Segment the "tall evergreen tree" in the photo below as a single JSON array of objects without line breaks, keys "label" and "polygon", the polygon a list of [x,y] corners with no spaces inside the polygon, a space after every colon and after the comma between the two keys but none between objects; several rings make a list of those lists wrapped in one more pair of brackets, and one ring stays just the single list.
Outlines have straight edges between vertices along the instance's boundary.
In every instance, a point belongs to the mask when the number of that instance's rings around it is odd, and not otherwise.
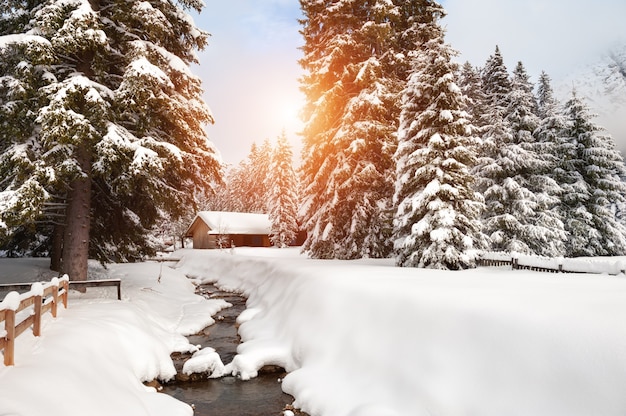
[{"label": "tall evergreen tree", "polygon": [[[577,183],[581,185],[582,179],[573,162],[575,158],[575,146],[567,139],[562,136],[567,124],[560,104],[555,96],[548,73],[542,72],[537,85],[537,113],[541,121],[534,134],[543,149],[542,156],[545,162],[548,162],[547,170],[542,173],[559,187],[556,193],[558,200],[556,209],[551,210],[558,215],[561,223],[565,220],[562,209],[563,203],[571,198],[578,198],[574,194],[584,195],[584,188],[578,188]],[[564,243],[559,246],[560,255],[567,255],[565,242],[571,238],[565,230],[565,225],[563,223]]]},{"label": "tall evergreen tree", "polygon": [[210,207],[214,210],[223,210],[236,212],[259,213],[267,213],[269,197],[269,168],[271,163],[273,150],[268,138],[259,146],[253,142],[248,156],[237,165],[229,170],[224,186],[219,189],[216,198],[211,198]]},{"label": "tall evergreen tree", "polygon": [[560,187],[546,175],[550,165],[543,152],[547,149],[535,139],[534,132],[540,122],[536,114],[537,107],[528,76],[521,62],[516,68],[513,76],[509,76],[498,47],[483,68],[482,83],[488,105],[484,117],[482,154],[476,170],[478,177],[478,188],[485,197],[486,208],[483,217],[483,231],[491,238],[491,250],[553,255],[561,253],[564,234],[558,215],[552,209],[558,201],[557,197]]},{"label": "tall evergreen tree", "polygon": [[484,119],[487,113],[488,105],[486,95],[482,87],[482,83],[480,69],[475,67],[468,62],[465,62],[460,69],[458,83],[465,98],[466,111],[471,116],[471,120],[476,130],[475,134],[480,138],[482,135],[482,127],[488,123]]},{"label": "tall evergreen tree", "polygon": [[542,71],[537,85],[537,114],[542,121],[549,117],[557,114],[558,112],[559,103],[555,96],[550,76],[544,71]]},{"label": "tall evergreen tree", "polygon": [[527,201],[524,211],[516,213],[515,205],[511,211],[524,227],[523,238],[532,253],[545,256],[558,256],[563,254],[563,242],[566,237],[557,207],[561,191],[559,185],[549,176],[554,167],[554,156],[550,148],[550,144],[536,139],[535,132],[541,123],[537,113],[538,109],[533,90],[533,86],[523,65],[520,61],[513,72],[511,85],[512,89],[508,99],[509,103],[506,118],[512,130],[512,138],[511,149],[518,149],[517,153],[522,157],[513,179],[521,186],[529,190],[531,199]]},{"label": "tall evergreen tree", "polygon": [[261,145],[255,148],[251,153],[249,158],[250,164],[248,195],[248,199],[250,206],[248,212],[268,213],[268,205],[270,196],[270,192],[268,179],[270,175],[270,167],[273,155],[273,148],[268,138],[265,138]]},{"label": "tall evergreen tree", "polygon": [[[504,118],[506,114],[507,98],[511,90],[510,78],[499,49],[497,46],[494,55],[490,56],[486,62],[484,67],[480,70],[478,83],[480,87],[479,92],[471,95],[475,101],[473,105],[478,108],[471,112],[476,115],[475,124],[479,125],[482,140],[480,152],[475,170],[477,188],[484,196],[493,183],[499,178],[503,176],[501,170],[496,163],[502,144],[510,141],[510,129]],[[466,72],[462,79],[466,82],[473,82],[476,78],[471,74]],[[485,216],[489,217],[490,207],[486,206]],[[489,197],[485,200],[489,205]],[[465,90],[470,89],[466,85]]]},{"label": "tall evergreen tree", "polygon": [[444,12],[436,2],[424,0],[394,2],[379,0],[339,0],[328,2],[300,0],[303,13],[304,58],[300,62],[306,72],[301,85],[306,98],[304,111],[303,188],[303,224],[308,232],[304,248],[312,257],[348,259],[362,257],[384,257],[390,254],[391,204],[397,124],[399,113],[398,98],[404,86],[408,71],[407,58],[419,43],[418,24],[439,18]]},{"label": "tall evergreen tree", "polygon": [[[54,78],[48,68],[54,58],[50,42],[41,36],[24,34],[18,35],[7,34],[0,37],[0,199],[4,201],[0,207],[0,213],[4,213],[0,226],[1,244],[10,255],[31,254],[46,254],[48,247],[45,240],[38,238],[43,228],[47,228],[36,221],[41,215],[42,204],[49,194],[45,186],[47,175],[42,162],[40,144],[32,138],[35,133],[37,112],[32,109],[44,104],[40,91]],[[0,20],[2,28],[23,30],[23,23],[16,25],[15,20],[23,20],[24,15],[28,16],[27,9],[14,9],[10,11],[3,11]],[[13,14],[18,17],[12,19]]]},{"label": "tall evergreen tree", "polygon": [[494,113],[498,113],[502,115],[508,106],[508,101],[512,88],[510,77],[498,45],[496,47],[494,54],[489,57],[482,69],[481,77],[483,88],[488,102]]},{"label": "tall evergreen tree", "polygon": [[403,109],[400,119],[399,143],[396,155],[398,160],[396,192],[395,197],[398,206],[395,219],[394,233],[396,238],[397,264],[401,266],[423,267],[445,269],[463,269],[475,266],[474,250],[482,247],[479,218],[483,207],[482,198],[474,189],[470,168],[475,164],[475,140],[471,136],[473,128],[465,111],[464,97],[456,82],[455,76],[459,66],[451,61],[455,53],[444,41],[443,29],[436,23],[422,26],[425,38],[430,38],[421,47],[403,98]]},{"label": "tall evergreen tree", "polygon": [[268,182],[269,196],[268,207],[269,217],[272,224],[270,239],[273,245],[280,248],[287,247],[296,238],[299,229],[297,221],[298,209],[298,197],[297,192],[298,186],[297,179],[292,163],[293,154],[284,131],[278,138],[273,152],[271,164],[269,169]]},{"label": "tall evergreen tree", "polygon": [[483,91],[487,104],[485,108],[481,154],[475,171],[477,178],[477,188],[485,198],[485,209],[483,215],[483,232],[489,237],[491,250],[529,252],[529,249],[521,237],[523,226],[515,215],[511,213],[512,206],[516,204],[520,208],[525,206],[525,201],[531,198],[530,192],[511,179],[523,161],[514,148],[510,152],[509,147],[513,142],[512,130],[506,116],[509,103],[508,98],[512,90],[510,78],[499,49],[497,46],[495,53],[489,57],[482,70],[481,77]]},{"label": "tall evergreen tree", "polygon": [[[4,37],[19,34],[20,44],[27,48],[33,45],[45,45],[50,59],[43,65],[38,65],[26,54],[19,55],[22,60],[42,73],[40,78],[47,84],[37,89],[37,96],[25,103],[35,118],[23,129],[24,137],[20,142],[3,135],[2,143],[11,142],[0,163],[5,180],[2,191],[19,192],[29,182],[25,179],[27,170],[6,161],[27,158],[29,166],[36,166],[41,174],[35,176],[37,196],[29,199],[43,218],[45,203],[64,203],[63,268],[75,280],[85,279],[88,254],[105,260],[129,260],[153,251],[148,232],[162,219],[181,215],[185,209],[195,204],[194,195],[211,192],[212,183],[220,180],[220,166],[214,149],[204,133],[203,124],[214,121],[201,96],[201,81],[188,70],[191,63],[196,62],[195,51],[206,46],[208,34],[196,28],[184,9],[202,9],[202,3],[197,0],[154,2],[117,0],[65,1],[54,0],[25,2],[11,0],[13,4],[28,3],[26,24],[21,27],[2,24]],[[6,217],[19,215],[20,205],[7,206]]]},{"label": "tall evergreen tree", "polygon": [[[617,210],[624,205],[626,196],[626,185],[621,178],[626,174],[623,159],[617,150],[611,137],[599,126],[593,122],[593,117],[584,101],[574,92],[565,105],[565,114],[567,118],[567,125],[562,133],[563,141],[562,168],[565,180],[563,184],[565,191],[561,206],[566,230],[569,234],[566,246],[566,255],[571,256],[604,256],[623,255],[626,250],[626,229],[616,216]],[[574,167],[578,174],[570,173]]]}]

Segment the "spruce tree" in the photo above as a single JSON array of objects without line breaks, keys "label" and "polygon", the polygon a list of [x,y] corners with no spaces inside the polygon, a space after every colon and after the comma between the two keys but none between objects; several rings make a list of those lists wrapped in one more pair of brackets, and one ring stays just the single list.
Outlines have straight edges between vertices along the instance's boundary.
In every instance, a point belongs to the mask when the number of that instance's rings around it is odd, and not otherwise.
[{"label": "spruce tree", "polygon": [[489,240],[491,250],[500,251],[508,251],[531,252],[522,238],[523,225],[511,211],[513,206],[519,201],[519,208],[523,207],[525,201],[531,198],[530,192],[511,179],[514,175],[521,160],[515,152],[509,152],[509,147],[513,142],[513,134],[509,122],[506,118],[508,106],[508,97],[512,90],[510,78],[499,49],[497,46],[495,53],[489,57],[481,72],[481,81],[486,103],[486,112],[483,119],[481,154],[475,169],[478,191],[484,196],[485,208],[483,215],[483,231]]},{"label": "spruce tree", "polygon": [[543,120],[558,113],[559,103],[554,94],[551,77],[544,71],[542,71],[538,80],[536,97],[537,101],[537,114],[541,120]]},{"label": "spruce tree", "polygon": [[[0,245],[9,255],[16,256],[27,254],[36,255],[48,254],[47,240],[40,237],[43,231],[49,231],[49,226],[40,223],[42,204],[50,197],[48,174],[42,161],[42,150],[40,144],[33,139],[36,129],[37,108],[42,104],[41,89],[48,85],[52,77],[48,69],[54,58],[50,42],[41,36],[4,34],[9,32],[2,32],[0,39],[0,211]],[[3,10],[0,20],[1,26],[7,30],[23,30],[24,22],[16,23],[29,15],[25,9],[14,9],[9,11]]]},{"label": "spruce tree", "polygon": [[269,168],[272,158],[272,147],[268,139],[265,139],[261,147],[253,142],[248,156],[237,165],[229,170],[224,186],[218,190],[221,200],[212,202],[213,209],[218,208],[222,210],[237,212],[258,213],[268,213],[269,189]]},{"label": "spruce tree", "polygon": [[272,161],[273,150],[272,145],[267,137],[258,148],[257,146],[251,153],[249,158],[250,164],[249,180],[248,199],[250,206],[248,212],[264,213],[268,213],[268,206],[270,195],[268,179],[270,175],[270,165]]},{"label": "spruce tree", "polygon": [[465,97],[466,112],[471,116],[471,120],[476,130],[475,133],[478,137],[482,136],[481,130],[483,126],[488,123],[483,119],[487,113],[487,109],[488,105],[485,93],[482,87],[482,82],[479,68],[472,66],[469,62],[465,62],[462,66],[460,70],[458,81],[461,91]]},{"label": "spruce tree", "polygon": [[273,152],[271,164],[269,168],[268,182],[269,196],[268,207],[269,217],[272,224],[270,239],[273,245],[280,248],[287,247],[297,236],[299,227],[297,222],[298,208],[298,200],[297,191],[298,187],[297,180],[292,161],[293,155],[284,131],[278,138]]},{"label": "spruce tree", "polygon": [[[114,260],[132,260],[155,251],[148,234],[158,223],[180,215],[195,204],[195,195],[211,192],[213,183],[220,180],[220,166],[213,146],[206,138],[203,125],[214,120],[201,97],[201,82],[188,68],[195,61],[195,50],[206,46],[208,34],[195,27],[185,9],[201,10],[202,2],[195,0],[168,1],[153,4],[148,2],[119,0],[93,0],[89,2],[70,2],[50,0],[27,8],[28,22],[21,27],[11,25],[10,30],[19,30],[29,48],[28,34],[37,34],[38,44],[45,44],[49,51],[50,61],[37,66],[45,85],[37,89],[37,96],[27,104],[35,118],[24,130],[26,138],[20,143],[11,143],[8,154],[25,156],[20,150],[27,143],[31,152],[26,154],[31,166],[38,166],[41,174],[35,176],[41,198],[30,198],[44,221],[46,203],[64,205],[63,219],[63,270],[76,280],[85,279],[88,255],[107,261]],[[12,178],[1,188],[6,192],[17,192],[26,184],[25,169],[1,163],[4,177]],[[20,209],[19,205],[8,206],[4,216],[15,215]],[[23,53],[21,59],[31,65],[35,62]],[[10,36],[18,33],[12,31],[1,35]]]},{"label": "spruce tree", "polygon": [[[626,230],[616,215],[620,207],[625,205],[626,185],[621,178],[626,174],[623,158],[616,149],[612,138],[599,126],[593,122],[593,116],[585,102],[574,92],[565,105],[566,126],[562,133],[562,165],[564,194],[561,205],[566,230],[569,234],[566,246],[566,255],[571,256],[606,256],[623,255],[626,249]],[[571,173],[574,168],[577,173]]]},{"label": "spruce tree", "polygon": [[554,156],[551,151],[550,144],[536,139],[535,133],[540,124],[540,119],[537,114],[538,109],[533,90],[533,86],[523,65],[520,61],[513,72],[511,85],[512,89],[508,99],[509,103],[506,118],[512,130],[512,142],[509,149],[516,149],[519,156],[519,163],[513,179],[522,186],[530,191],[531,198],[522,212],[515,213],[515,206],[512,211],[518,220],[525,228],[523,237],[527,245],[533,254],[551,257],[563,255],[563,243],[565,236],[561,219],[557,209],[561,190],[558,184],[549,176],[554,167]]},{"label": "spruce tree", "polygon": [[566,242],[571,239],[565,228],[562,206],[563,202],[571,198],[574,190],[571,186],[576,183],[581,183],[581,178],[572,160],[576,158],[571,155],[575,153],[575,146],[562,136],[567,123],[559,102],[555,96],[548,73],[542,72],[537,85],[537,113],[541,121],[534,134],[543,149],[542,156],[548,164],[547,169],[543,172],[544,176],[554,182],[558,188],[554,192],[558,199],[557,203],[552,212],[557,215],[563,225],[562,229],[564,233],[563,243],[553,250],[559,254],[551,254],[562,256],[567,255]]},{"label": "spruce tree", "polygon": [[498,47],[494,53],[487,61],[482,72],[482,84],[488,106],[484,117],[482,153],[476,171],[479,191],[484,195],[486,207],[483,217],[483,230],[490,238],[492,250],[501,251],[554,255],[563,250],[560,244],[564,235],[558,215],[552,209],[558,201],[557,197],[560,187],[546,175],[550,165],[542,153],[547,150],[534,138],[534,132],[538,126],[537,107],[532,90],[532,86],[522,64],[516,67],[513,76],[509,76]]},{"label": "spruce tree", "polygon": [[484,92],[485,92],[487,101],[493,112],[503,114],[503,112],[508,106],[509,95],[512,89],[511,80],[498,45],[494,53],[487,60],[481,72],[481,78]]},{"label": "spruce tree", "polygon": [[303,204],[303,224],[307,231],[307,239],[303,248],[311,257],[349,259],[363,257],[385,257],[391,253],[392,201],[395,168],[393,158],[399,112],[398,99],[406,81],[408,57],[419,43],[417,27],[421,24],[443,16],[443,9],[434,1],[416,0],[396,3],[380,0],[341,0],[328,4],[312,0],[300,0],[303,13],[304,58],[299,61],[306,72],[301,82],[306,101],[304,112],[304,146],[302,156]]},{"label": "spruce tree", "polygon": [[423,37],[430,39],[423,43],[415,60],[413,70],[403,97],[403,110],[400,117],[399,143],[396,155],[398,161],[395,199],[397,203],[394,232],[397,252],[397,264],[401,266],[421,267],[458,270],[475,266],[475,250],[483,246],[479,218],[483,208],[482,197],[474,190],[471,169],[476,160],[475,150],[476,140],[471,137],[473,127],[469,121],[469,114],[465,112],[465,98],[457,85],[455,76],[459,66],[451,61],[455,53],[444,41],[443,31],[437,23],[422,26]]}]

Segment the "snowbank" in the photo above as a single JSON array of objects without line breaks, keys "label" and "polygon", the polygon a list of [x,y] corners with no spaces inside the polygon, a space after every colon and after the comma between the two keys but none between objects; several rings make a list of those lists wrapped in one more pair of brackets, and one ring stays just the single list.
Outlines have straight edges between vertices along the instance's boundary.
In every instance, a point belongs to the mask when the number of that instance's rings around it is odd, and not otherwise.
[{"label": "snowbank", "polygon": [[[142,384],[155,378],[168,379],[176,374],[170,355],[173,351],[194,351],[198,348],[190,344],[183,335],[192,333],[212,323],[211,316],[228,304],[220,300],[207,300],[194,294],[194,287],[184,275],[167,267],[163,267],[163,274],[159,283],[160,265],[155,262],[129,265],[112,265],[107,272],[109,277],[122,279],[123,300],[119,301],[106,289],[89,289],[86,294],[70,293],[69,309],[60,308],[56,319],[45,313],[42,323],[42,336],[35,338],[29,330],[16,339],[15,366],[5,367],[0,364],[0,415],[54,415],[72,416],[95,415],[162,416],[192,415],[193,411],[189,406]],[[27,259],[19,262],[25,274]],[[101,278],[104,271],[100,270],[96,274]]]},{"label": "snowbank", "polygon": [[[282,388],[296,398],[295,404],[314,416],[450,416],[469,415],[492,416],[623,416],[626,412],[626,324],[626,277],[605,275],[549,274],[501,268],[483,268],[461,272],[395,268],[392,260],[316,261],[303,258],[296,249],[236,249],[232,251],[184,250],[174,254],[182,259],[176,270],[153,263],[111,266],[108,270],[96,270],[93,278],[122,278],[122,302],[107,288],[91,289],[85,294],[71,293],[69,310],[61,308],[55,320],[47,313],[42,324],[42,337],[34,338],[29,330],[17,339],[15,367],[0,367],[0,415],[139,415],[162,416],[192,415],[191,407],[140,383],[155,378],[167,379],[175,374],[169,354],[174,351],[196,352],[184,371],[203,369],[236,374],[245,379],[255,376],[260,367],[269,364],[284,366],[290,373],[283,380]],[[233,362],[223,365],[209,345],[199,350],[183,337],[213,322],[211,316],[226,305],[225,301],[208,300],[193,294],[194,288],[186,273],[201,281],[216,281],[223,288],[241,291],[248,297],[247,310],[238,320],[243,341]]]},{"label": "snowbank", "polygon": [[[253,377],[263,364],[283,365],[290,372],[283,382],[283,389],[296,397],[295,405],[315,416],[418,415],[470,415],[587,416],[591,414],[623,416],[626,412],[626,324],[626,279],[622,277],[553,274],[486,268],[461,272],[395,268],[390,261],[318,261],[302,259],[294,252],[266,249],[262,251],[240,248],[235,253],[183,250],[180,271],[245,293],[253,313],[244,319],[239,330],[243,340],[236,359],[226,368],[244,378]],[[285,258],[268,258],[266,253],[291,253]]]}]

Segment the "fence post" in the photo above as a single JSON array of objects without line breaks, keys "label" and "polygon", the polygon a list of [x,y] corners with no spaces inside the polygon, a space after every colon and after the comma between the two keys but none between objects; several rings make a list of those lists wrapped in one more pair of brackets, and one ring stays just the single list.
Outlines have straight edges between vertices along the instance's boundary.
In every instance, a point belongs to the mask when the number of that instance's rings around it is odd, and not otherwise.
[{"label": "fence post", "polygon": [[11,309],[7,309],[5,313],[5,322],[6,342],[4,350],[4,366],[14,366],[15,326],[15,311]]},{"label": "fence post", "polygon": [[41,332],[42,309],[42,296],[37,294],[34,298],[34,311],[33,334],[35,336],[40,336]]},{"label": "fence post", "polygon": [[54,318],[56,318],[57,314],[58,297],[58,293],[60,286],[57,285],[52,292],[53,301],[52,302],[51,309],[51,313]]},{"label": "fence post", "polygon": [[[69,281],[67,280],[63,280],[62,283],[62,287],[63,285],[64,292],[62,295],[62,299],[64,306],[65,309],[67,309],[68,305],[68,299],[69,285]],[[58,292],[57,295],[58,297]]]}]

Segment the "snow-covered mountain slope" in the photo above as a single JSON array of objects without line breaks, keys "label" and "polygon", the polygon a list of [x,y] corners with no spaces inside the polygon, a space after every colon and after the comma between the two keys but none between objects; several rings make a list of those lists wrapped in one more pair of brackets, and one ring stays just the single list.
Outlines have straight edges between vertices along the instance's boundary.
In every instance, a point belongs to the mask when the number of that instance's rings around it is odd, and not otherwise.
[{"label": "snow-covered mountain slope", "polygon": [[576,89],[577,93],[586,97],[591,108],[598,116],[597,123],[606,129],[613,136],[620,151],[626,156],[626,43],[609,50],[596,62],[576,71],[559,83],[557,90],[561,100],[567,100],[571,94],[572,88]]}]

